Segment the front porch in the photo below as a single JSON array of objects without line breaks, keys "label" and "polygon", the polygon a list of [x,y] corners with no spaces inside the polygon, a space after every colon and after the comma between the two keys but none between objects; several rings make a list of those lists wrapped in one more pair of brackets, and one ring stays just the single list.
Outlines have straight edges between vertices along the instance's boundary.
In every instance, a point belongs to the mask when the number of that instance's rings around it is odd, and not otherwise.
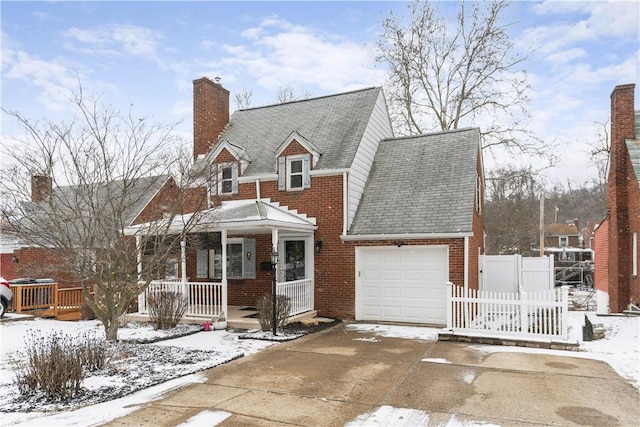
[{"label": "front porch", "polygon": [[[260,328],[257,316],[258,312],[256,308],[251,306],[228,306],[223,296],[223,284],[212,282],[184,282],[176,280],[156,280],[151,282],[147,289],[138,298],[138,312],[128,314],[129,319],[146,322],[150,320],[148,300],[149,296],[159,292],[169,292],[187,296],[187,310],[181,323],[199,323],[212,322],[216,328],[221,329],[225,328],[256,329]],[[291,309],[289,323],[315,317],[317,312],[314,308],[313,296],[314,290],[312,278],[282,282],[276,283],[276,294],[287,296],[291,302]]]},{"label": "front porch", "polygon": [[[253,329],[259,328],[255,310],[248,310],[264,295],[272,295],[272,284],[275,279],[275,294],[287,296],[291,303],[290,320],[294,321],[306,317],[314,317],[314,259],[315,251],[314,234],[317,227],[314,219],[266,199],[223,201],[219,206],[193,214],[185,214],[174,219],[168,226],[168,233],[183,234],[180,257],[173,259],[172,279],[153,280],[147,290],[139,296],[137,318],[149,319],[148,297],[156,292],[173,292],[187,296],[188,309],[184,317],[185,322],[211,322],[219,329],[227,327]],[[135,236],[138,242],[138,272],[142,273],[144,260],[141,239],[144,234],[152,235],[155,226],[151,223],[128,227],[127,234]],[[185,233],[185,223],[190,225]]]}]

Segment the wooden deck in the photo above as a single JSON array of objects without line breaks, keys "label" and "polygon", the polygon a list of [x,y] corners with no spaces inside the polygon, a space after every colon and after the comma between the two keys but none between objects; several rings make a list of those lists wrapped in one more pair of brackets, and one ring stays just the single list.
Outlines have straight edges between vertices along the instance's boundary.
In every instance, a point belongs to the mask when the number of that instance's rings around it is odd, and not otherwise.
[{"label": "wooden deck", "polygon": [[10,311],[22,314],[28,314],[40,317],[54,318],[58,320],[79,320],[81,316],[81,308],[84,303],[84,297],[82,292],[82,288],[59,288],[58,283],[44,283],[36,284],[12,285],[13,299]]}]

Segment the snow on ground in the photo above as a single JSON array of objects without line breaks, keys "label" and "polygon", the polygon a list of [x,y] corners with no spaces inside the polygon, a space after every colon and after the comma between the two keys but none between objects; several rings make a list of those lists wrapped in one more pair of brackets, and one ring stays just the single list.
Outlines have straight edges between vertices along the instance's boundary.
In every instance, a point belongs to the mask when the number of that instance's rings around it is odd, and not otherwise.
[{"label": "snow on ground", "polygon": [[[14,374],[12,360],[19,358],[16,353],[24,347],[24,339],[29,330],[37,330],[43,333],[58,331],[78,336],[89,332],[104,337],[102,328],[97,321],[61,322],[50,320],[38,319],[33,321],[5,322],[0,325],[1,350],[0,355],[0,408],[3,426],[87,426],[98,425],[133,412],[145,403],[162,398],[168,391],[190,384],[205,381],[204,376],[197,372],[179,375],[168,381],[144,387],[138,391],[106,402],[93,404],[74,410],[69,409],[51,414],[40,412],[7,412],[6,399]],[[640,317],[598,317],[598,321],[605,326],[606,338],[589,342],[580,342],[580,351],[575,352],[504,346],[473,346],[480,352],[522,352],[551,354],[570,357],[580,357],[601,360],[611,365],[616,372],[640,390]],[[207,364],[216,359],[222,363],[240,354],[248,355],[259,351],[275,343],[259,339],[239,339],[239,334],[232,331],[203,332],[138,346],[160,352],[153,357],[165,357],[175,358],[176,354],[193,357],[207,353]],[[375,340],[379,337],[392,337],[422,340],[436,340],[439,329],[435,328],[357,323],[346,326],[368,335],[361,340]],[[351,426],[372,425],[398,425],[399,420],[421,420],[423,425],[428,425],[429,415],[423,411],[384,406],[371,413],[362,414],[347,425]],[[231,415],[222,411],[204,411],[185,422],[181,427],[193,427],[201,425],[217,425]],[[119,335],[120,340],[134,339],[144,340],[165,332],[154,331],[151,327],[121,328]],[[582,341],[581,330],[584,312],[570,312],[570,341]],[[488,425],[480,421],[458,421],[453,413],[445,427],[459,426],[470,427]],[[209,365],[196,362],[197,371],[206,369]],[[164,354],[162,348],[171,349]],[[437,362],[430,358],[424,361]],[[437,363],[448,363],[445,359]]]}]

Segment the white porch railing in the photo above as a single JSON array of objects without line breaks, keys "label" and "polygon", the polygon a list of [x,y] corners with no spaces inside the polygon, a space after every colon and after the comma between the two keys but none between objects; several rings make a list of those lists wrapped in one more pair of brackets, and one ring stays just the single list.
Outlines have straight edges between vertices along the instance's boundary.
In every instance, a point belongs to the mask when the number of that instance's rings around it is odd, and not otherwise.
[{"label": "white porch railing", "polygon": [[290,298],[291,304],[291,309],[290,316],[310,311],[314,309],[314,288],[312,279],[303,279],[299,280],[284,282],[280,282],[276,284],[276,295],[284,295]]},{"label": "white porch railing", "polygon": [[568,287],[543,291],[515,293],[487,292],[470,289],[447,283],[447,329],[456,332],[490,336],[505,336],[529,338],[553,338],[566,340],[568,336]]},{"label": "white porch railing", "polygon": [[[186,287],[186,294],[188,297],[188,307],[185,316],[190,317],[199,317],[211,319],[220,317],[223,311],[222,304],[222,284],[209,282],[187,282],[183,285]],[[171,280],[154,280],[149,285],[145,291],[138,298],[138,311],[142,314],[149,314],[148,299],[149,295],[160,292],[174,292],[183,294],[184,290],[182,282]]]}]

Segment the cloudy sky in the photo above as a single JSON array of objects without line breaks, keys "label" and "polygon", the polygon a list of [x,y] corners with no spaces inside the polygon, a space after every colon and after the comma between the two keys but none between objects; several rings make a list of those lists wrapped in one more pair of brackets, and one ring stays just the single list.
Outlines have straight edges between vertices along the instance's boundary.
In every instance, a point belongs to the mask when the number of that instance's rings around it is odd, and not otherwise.
[{"label": "cloudy sky", "polygon": [[[35,118],[59,119],[69,112],[65,97],[78,87],[78,75],[85,92],[103,93],[103,99],[122,111],[132,105],[137,115],[151,117],[165,123],[183,120],[179,130],[187,138],[191,137],[192,81],[202,76],[221,77],[221,83],[234,94],[244,89],[252,91],[252,107],[274,103],[279,86],[291,86],[298,95],[306,92],[318,96],[385,84],[386,69],[373,61],[381,21],[392,10],[399,15],[407,12],[404,1],[272,2],[176,2],[154,1],[128,2],[16,2],[3,0],[0,4],[2,36],[2,107]],[[589,158],[590,145],[598,141],[598,122],[608,122],[611,92],[616,84],[640,83],[640,7],[637,1],[559,1],[525,2],[513,3],[506,19],[515,23],[509,31],[518,48],[534,50],[526,64],[532,90],[531,121],[528,127],[556,147],[559,165],[545,172],[548,181],[583,183],[596,178],[597,173]],[[16,136],[17,131],[3,114],[1,136]],[[453,18],[457,6],[454,2],[437,2],[438,8]],[[636,86],[636,106],[640,106],[640,95]]]}]

